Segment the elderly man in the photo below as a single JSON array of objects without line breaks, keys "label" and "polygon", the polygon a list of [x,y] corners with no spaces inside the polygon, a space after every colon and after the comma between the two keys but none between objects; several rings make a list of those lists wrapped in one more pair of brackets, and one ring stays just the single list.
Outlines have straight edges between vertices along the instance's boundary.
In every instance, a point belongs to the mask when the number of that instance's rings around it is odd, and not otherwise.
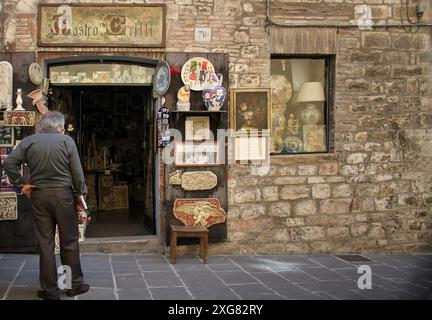
[{"label": "elderly man", "polygon": [[[38,297],[45,300],[60,300],[60,291],[58,287],[56,264],[54,252],[55,242],[55,224],[59,226],[60,244],[60,254],[62,265],[71,267],[72,287],[66,290],[66,294],[71,297],[89,291],[89,285],[84,283],[79,254],[79,239],[77,210],[81,209],[77,197],[87,194],[87,189],[82,168],[76,146],[72,138],[63,134],[65,121],[63,115],[58,112],[48,112],[41,118],[41,132],[24,138],[21,142],[9,155],[4,162],[4,167],[9,178],[15,185],[21,188],[22,192],[31,199],[35,232],[39,247],[40,263],[40,283],[42,290],[38,290]],[[19,168],[22,163],[26,163],[30,170],[30,184],[25,184],[23,177],[19,174]]]}]

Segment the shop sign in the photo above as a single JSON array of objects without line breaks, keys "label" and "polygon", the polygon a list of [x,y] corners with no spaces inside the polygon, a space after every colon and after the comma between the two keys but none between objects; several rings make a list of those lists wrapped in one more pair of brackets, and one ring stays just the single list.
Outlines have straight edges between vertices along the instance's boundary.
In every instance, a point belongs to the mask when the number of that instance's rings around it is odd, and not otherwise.
[{"label": "shop sign", "polygon": [[57,4],[40,4],[38,16],[38,46],[57,46],[66,47],[70,46],[87,47],[165,47],[165,5],[119,5]]}]

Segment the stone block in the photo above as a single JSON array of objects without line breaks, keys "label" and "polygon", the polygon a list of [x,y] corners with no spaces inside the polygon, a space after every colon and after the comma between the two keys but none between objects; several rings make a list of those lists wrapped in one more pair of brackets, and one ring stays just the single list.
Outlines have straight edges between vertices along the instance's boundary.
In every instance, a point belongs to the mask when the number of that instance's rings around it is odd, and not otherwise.
[{"label": "stone block", "polygon": [[262,199],[265,201],[277,201],[278,199],[278,187],[276,186],[270,186],[262,188]]},{"label": "stone block", "polygon": [[286,186],[281,189],[280,194],[281,199],[286,200],[294,200],[299,199],[306,198],[310,196],[310,191],[309,187],[305,186]]},{"label": "stone block", "polygon": [[342,198],[351,197],[352,195],[352,191],[350,185],[346,184],[339,184],[341,185],[337,185],[333,186],[332,191],[332,197],[337,198]]},{"label": "stone block", "polygon": [[269,205],[268,212],[269,216],[284,217],[289,217],[291,214],[291,206],[290,202],[276,202]]},{"label": "stone block", "polygon": [[294,166],[283,166],[285,167],[280,167],[279,172],[281,176],[295,176],[297,173],[297,168]]},{"label": "stone block", "polygon": [[362,47],[365,48],[389,48],[391,43],[390,38],[390,33],[388,32],[377,32],[371,31],[373,32],[363,32],[362,35]]},{"label": "stone block", "polygon": [[314,184],[312,187],[312,197],[316,199],[324,199],[329,198],[331,193],[331,189],[330,185],[326,184]]},{"label": "stone block", "polygon": [[350,236],[349,229],[348,227],[331,227],[326,229],[327,236],[331,238],[340,239],[348,238]]},{"label": "stone block", "polygon": [[240,212],[241,210],[240,217],[243,219],[253,219],[266,215],[266,210],[265,206],[259,203],[256,203],[252,204],[242,204],[240,207]]},{"label": "stone block", "polygon": [[351,225],[350,230],[352,236],[356,237],[360,236],[365,235],[368,229],[368,224],[364,223],[358,223]]},{"label": "stone block", "polygon": [[348,155],[346,161],[350,164],[355,164],[364,163],[366,160],[368,156],[366,153],[353,153]]},{"label": "stone block", "polygon": [[240,190],[238,189],[233,192],[232,198],[235,204],[236,203],[257,202],[261,200],[261,191],[258,189],[251,188],[249,189],[242,189]]},{"label": "stone block", "polygon": [[285,176],[281,176],[283,177],[278,177],[274,179],[274,184],[279,185],[289,185],[302,184],[306,182],[306,178],[304,177],[299,177]]},{"label": "stone block", "polygon": [[316,204],[314,200],[303,200],[305,201],[300,201],[295,205],[294,210],[294,214],[297,216],[304,216],[316,214],[317,210]]},{"label": "stone block", "polygon": [[311,165],[306,165],[304,166],[299,166],[298,169],[298,175],[304,176],[305,175],[309,176],[316,175],[317,173],[317,166]]},{"label": "stone block", "polygon": [[321,176],[333,176],[338,174],[338,172],[339,164],[336,162],[327,162],[329,163],[325,163],[319,166],[318,174]]},{"label": "stone block", "polygon": [[293,227],[304,226],[305,224],[304,218],[300,218],[296,217],[297,218],[287,218],[286,223],[287,226],[289,227]]},{"label": "stone block", "polygon": [[321,200],[320,203],[320,209],[321,213],[326,214],[336,214],[349,213],[352,201],[352,199],[347,198],[349,199],[333,199]]}]

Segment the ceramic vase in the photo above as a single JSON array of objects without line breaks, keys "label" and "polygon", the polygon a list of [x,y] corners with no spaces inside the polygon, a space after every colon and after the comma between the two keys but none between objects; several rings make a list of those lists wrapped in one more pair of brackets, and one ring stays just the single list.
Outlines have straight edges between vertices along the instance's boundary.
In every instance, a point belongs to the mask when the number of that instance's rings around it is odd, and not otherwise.
[{"label": "ceramic vase", "polygon": [[321,114],[318,108],[313,104],[308,104],[305,108],[301,113],[301,118],[304,125],[317,124],[319,124],[321,120]]},{"label": "ceramic vase", "polygon": [[223,78],[222,74],[212,74],[211,78],[213,83],[202,91],[202,97],[207,110],[212,111],[216,111],[220,110],[223,106],[226,96],[226,91],[222,84]]}]

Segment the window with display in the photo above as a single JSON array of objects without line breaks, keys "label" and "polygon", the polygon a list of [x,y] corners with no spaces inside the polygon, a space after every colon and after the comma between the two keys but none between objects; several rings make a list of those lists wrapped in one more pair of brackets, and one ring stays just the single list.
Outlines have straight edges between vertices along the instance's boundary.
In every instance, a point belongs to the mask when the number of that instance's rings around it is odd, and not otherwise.
[{"label": "window with display", "polygon": [[333,56],[315,56],[311,57],[287,56],[272,56],[271,63],[271,70],[270,85],[272,89],[272,115],[271,138],[271,155],[286,154],[313,153],[325,153],[330,151],[330,107],[332,103],[331,84],[332,80]]}]

